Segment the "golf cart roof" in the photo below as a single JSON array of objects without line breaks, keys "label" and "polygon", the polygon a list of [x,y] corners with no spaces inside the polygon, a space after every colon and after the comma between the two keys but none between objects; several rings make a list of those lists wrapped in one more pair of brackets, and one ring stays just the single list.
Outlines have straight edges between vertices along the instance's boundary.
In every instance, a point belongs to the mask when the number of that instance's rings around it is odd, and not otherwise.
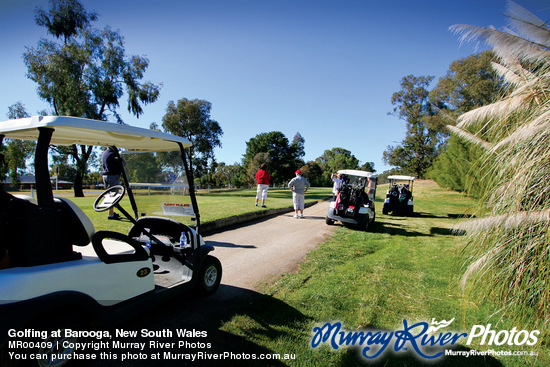
[{"label": "golf cart roof", "polygon": [[377,177],[377,175],[371,172],[363,171],[359,170],[346,169],[342,170],[338,170],[338,172],[336,173],[354,176],[365,177]]},{"label": "golf cart roof", "polygon": [[416,178],[411,176],[395,175],[394,175],[386,177],[390,180],[405,180],[414,181],[415,179]]},{"label": "golf cart roof", "polygon": [[76,144],[102,146],[114,145],[120,148],[132,149],[151,152],[179,150],[179,142],[185,147],[192,145],[187,139],[177,136],[153,130],[135,127],[127,125],[74,117],[60,116],[35,116],[26,118],[17,119],[0,122],[0,134],[10,139],[37,140],[39,133],[38,128],[49,128],[55,130],[50,143],[54,145],[69,145]]}]

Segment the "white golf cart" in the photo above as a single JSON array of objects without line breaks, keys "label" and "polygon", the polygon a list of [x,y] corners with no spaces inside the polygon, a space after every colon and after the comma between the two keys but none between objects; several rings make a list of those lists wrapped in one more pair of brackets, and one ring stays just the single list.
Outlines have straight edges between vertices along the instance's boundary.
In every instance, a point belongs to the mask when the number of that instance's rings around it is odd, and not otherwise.
[{"label": "white golf cart", "polygon": [[400,175],[388,176],[389,184],[389,189],[388,189],[383,207],[383,214],[403,215],[410,216],[414,214],[413,194],[413,184],[416,177]]},{"label": "white golf cart", "polygon": [[374,222],[375,218],[375,206],[374,202],[377,182],[377,175],[370,172],[357,170],[339,170],[337,173],[342,175],[343,182],[336,197],[331,202],[326,215],[326,223],[332,225],[335,221],[339,221],[347,225],[350,225],[363,230],[367,230],[370,223]]},{"label": "white golf cart", "polygon": [[[0,347],[7,348],[8,330],[42,330],[49,327],[56,329],[87,327],[95,324],[110,325],[134,315],[166,298],[193,289],[206,296],[215,292],[220,284],[222,270],[220,261],[208,254],[215,248],[205,244],[199,232],[200,217],[193,185],[189,185],[190,198],[196,221],[194,228],[168,218],[139,216],[130,185],[123,172],[123,186],[115,186],[102,193],[93,204],[96,211],[105,211],[114,206],[133,224],[128,234],[106,231],[96,231],[91,221],[77,205],[65,198],[54,198],[50,180],[48,160],[49,146],[79,144],[101,146],[112,146],[144,152],[180,151],[188,182],[193,183],[193,175],[185,149],[191,145],[187,139],[156,131],[118,124],[71,117],[37,116],[0,122],[0,146],[3,138],[31,140],[37,141],[35,156],[36,200],[30,197],[13,195],[0,189]],[[119,203],[126,193],[129,197],[135,216],[130,215]],[[39,355],[72,353],[71,348],[57,350],[42,348]],[[38,364],[57,365],[63,360],[42,360]]]}]

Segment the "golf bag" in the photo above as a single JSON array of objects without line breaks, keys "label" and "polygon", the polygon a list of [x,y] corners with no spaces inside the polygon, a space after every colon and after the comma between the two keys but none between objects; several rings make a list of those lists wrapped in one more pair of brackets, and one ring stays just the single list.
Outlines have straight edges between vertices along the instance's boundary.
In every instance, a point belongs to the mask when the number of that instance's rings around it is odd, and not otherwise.
[{"label": "golf bag", "polygon": [[344,217],[348,217],[353,218],[357,216],[359,210],[364,204],[367,196],[364,192],[364,186],[360,183],[352,185],[350,184],[343,184],[339,190],[338,196],[336,200],[335,205],[334,214]]},{"label": "golf bag", "polygon": [[407,188],[403,187],[399,196],[399,207],[401,212],[406,213],[407,211],[408,203],[412,195],[410,191]]},{"label": "golf bag", "polygon": [[393,212],[398,210],[400,205],[399,197],[400,195],[399,189],[397,185],[392,185],[387,195],[389,199],[389,211]]}]

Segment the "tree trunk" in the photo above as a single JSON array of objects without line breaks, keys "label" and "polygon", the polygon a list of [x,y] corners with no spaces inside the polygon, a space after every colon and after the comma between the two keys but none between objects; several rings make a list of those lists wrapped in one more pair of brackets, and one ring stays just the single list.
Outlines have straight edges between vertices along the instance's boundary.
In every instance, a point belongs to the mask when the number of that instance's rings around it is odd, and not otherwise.
[{"label": "tree trunk", "polygon": [[76,176],[74,181],[74,185],[73,189],[75,198],[76,197],[84,197],[83,186],[83,176],[82,172],[78,169],[77,168]]}]

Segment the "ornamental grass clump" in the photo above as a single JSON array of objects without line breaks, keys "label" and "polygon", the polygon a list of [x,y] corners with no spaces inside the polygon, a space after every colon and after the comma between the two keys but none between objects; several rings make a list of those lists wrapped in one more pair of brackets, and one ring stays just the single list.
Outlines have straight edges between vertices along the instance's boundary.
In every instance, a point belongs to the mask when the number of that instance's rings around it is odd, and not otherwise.
[{"label": "ornamental grass clump", "polygon": [[498,306],[494,315],[523,327],[537,328],[544,334],[548,334],[550,322],[550,28],[548,24],[515,3],[509,2],[506,14],[511,27],[501,30],[490,27],[463,25],[452,26],[452,30],[461,35],[463,41],[479,40],[489,44],[497,57],[494,67],[507,86],[500,101],[468,112],[459,117],[457,125],[449,128],[461,137],[484,147],[485,153],[478,165],[485,173],[482,179],[486,189],[476,219],[465,221],[459,229],[467,232],[466,254],[468,258],[462,280],[465,289],[475,289],[477,294],[486,296]]}]

